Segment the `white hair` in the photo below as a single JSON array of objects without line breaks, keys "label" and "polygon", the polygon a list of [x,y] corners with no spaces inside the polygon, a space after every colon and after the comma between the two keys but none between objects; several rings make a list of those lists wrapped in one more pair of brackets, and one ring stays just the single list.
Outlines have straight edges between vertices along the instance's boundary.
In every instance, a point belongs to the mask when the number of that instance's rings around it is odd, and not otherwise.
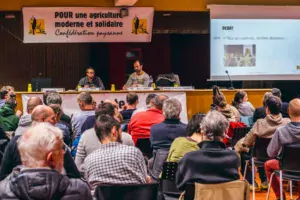
[{"label": "white hair", "polygon": [[62,146],[58,147],[58,145],[63,144],[63,139],[62,141],[63,136],[62,131],[58,128],[48,123],[37,123],[33,126],[20,137],[18,141],[18,147],[23,165],[31,168],[45,166],[47,154],[52,151],[57,150],[57,148],[62,148]]},{"label": "white hair", "polygon": [[178,119],[179,116],[182,110],[182,107],[181,102],[174,98],[170,98],[172,99],[168,99],[164,101],[163,106],[163,112],[166,117],[166,119]]},{"label": "white hair", "polygon": [[220,112],[216,111],[210,111],[204,118],[201,123],[201,127],[202,127],[207,138],[208,138],[211,140],[215,140],[217,136],[218,137],[224,137],[224,135],[229,126],[229,123],[225,116],[223,116]]}]

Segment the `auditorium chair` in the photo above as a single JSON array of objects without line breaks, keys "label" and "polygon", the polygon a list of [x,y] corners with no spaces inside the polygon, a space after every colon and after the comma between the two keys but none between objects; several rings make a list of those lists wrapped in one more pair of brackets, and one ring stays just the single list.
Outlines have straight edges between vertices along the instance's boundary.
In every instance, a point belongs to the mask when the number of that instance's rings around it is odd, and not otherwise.
[{"label": "auditorium chair", "polygon": [[300,178],[300,157],[298,153],[300,150],[300,144],[299,142],[297,143],[291,144],[283,146],[280,158],[279,157],[279,162],[280,170],[276,170],[272,173],[270,178],[267,196],[267,200],[269,199],[269,195],[271,186],[270,184],[272,181],[274,175],[279,176],[280,180],[280,189],[281,199],[283,199],[283,187],[282,185],[283,179],[288,180],[289,180],[290,190],[290,199],[293,199],[292,190],[292,181],[298,181],[298,185],[299,184]]},{"label": "auditorium chair", "polygon": [[[257,137],[255,141],[254,145],[252,149],[252,157],[251,161],[252,169],[252,188],[256,188],[255,187],[255,166],[258,167],[264,167],[265,162],[271,159],[268,155],[267,152],[267,148],[271,140],[271,138],[263,138]],[[247,167],[247,166],[251,165],[249,159],[246,163],[244,171],[244,178],[246,177]],[[255,190],[253,189],[252,191],[253,195],[252,198],[255,199]]]},{"label": "auditorium chair", "polygon": [[246,136],[246,135],[250,130],[250,128],[248,127],[238,127],[233,129],[233,134],[231,142],[231,147],[233,148],[239,140]]},{"label": "auditorium chair", "polygon": [[235,180],[237,181],[225,182],[227,183],[211,184],[200,184],[202,183],[187,184],[185,188],[185,192],[183,193],[179,199],[180,200],[195,200],[193,199],[202,200],[216,199],[221,200],[249,200],[250,198],[250,191],[248,182],[244,180]]},{"label": "auditorium chair", "polygon": [[96,200],[157,200],[158,192],[158,187],[159,187],[158,183],[152,183],[148,184],[123,184],[109,185],[105,185],[105,184],[97,186],[95,190],[94,196]]},{"label": "auditorium chair", "polygon": [[136,147],[142,152],[143,156],[147,158],[148,159],[150,159],[152,157],[152,153],[153,149],[152,150],[150,139],[148,138],[141,138],[137,139]]},{"label": "auditorium chair", "polygon": [[182,192],[178,189],[177,188],[175,180],[176,180],[176,175],[178,164],[177,162],[165,162],[163,166],[163,169],[160,181],[160,190],[162,193],[164,197],[164,199],[178,199],[180,196]]}]

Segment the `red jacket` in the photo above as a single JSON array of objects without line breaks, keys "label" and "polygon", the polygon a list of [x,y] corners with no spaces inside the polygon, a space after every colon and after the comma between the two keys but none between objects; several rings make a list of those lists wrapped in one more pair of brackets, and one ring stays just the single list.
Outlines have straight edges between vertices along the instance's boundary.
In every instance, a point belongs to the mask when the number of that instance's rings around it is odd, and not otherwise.
[{"label": "red jacket", "polygon": [[136,144],[138,138],[150,138],[150,128],[152,125],[160,123],[164,121],[165,117],[162,113],[162,111],[158,109],[154,108],[151,108],[146,111],[135,114],[131,119],[128,125],[128,131],[132,136],[132,138],[135,144]]}]

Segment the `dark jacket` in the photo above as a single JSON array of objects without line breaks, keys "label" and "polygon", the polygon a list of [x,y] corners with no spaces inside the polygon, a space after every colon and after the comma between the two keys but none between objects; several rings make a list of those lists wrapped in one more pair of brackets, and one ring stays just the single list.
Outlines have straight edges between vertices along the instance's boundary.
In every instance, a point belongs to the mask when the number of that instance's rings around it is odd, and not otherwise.
[{"label": "dark jacket", "polygon": [[173,141],[178,137],[185,137],[187,136],[186,127],[187,125],[183,123],[178,119],[165,119],[163,122],[155,125],[152,125],[150,129],[150,137],[151,145],[153,149],[159,149],[163,148],[165,149],[169,149]]},{"label": "dark jacket", "polygon": [[[8,176],[13,170],[16,166],[22,165],[22,164],[19,152],[17,145],[17,140],[18,140],[20,136],[15,136],[9,143],[6,148],[4,154],[1,165],[0,172],[0,180],[2,180]],[[68,149],[65,151],[64,160],[64,168],[68,177],[71,178],[81,178],[80,174]]]},{"label": "dark jacket", "polygon": [[0,124],[2,124],[3,130],[6,131],[15,131],[17,129],[19,121],[19,117],[15,115],[15,111],[9,105],[5,104],[4,106],[0,108]]},{"label": "dark jacket", "polygon": [[153,151],[153,156],[148,162],[149,169],[149,173],[153,182],[158,182],[159,178],[160,175],[163,169],[163,165],[164,163],[167,159],[169,153],[169,149],[158,149]]},{"label": "dark jacket", "polygon": [[84,122],[81,128],[81,133],[84,133],[85,131],[94,127],[96,119],[94,114],[93,116],[88,116]]},{"label": "dark jacket", "polygon": [[253,117],[253,123],[254,123],[259,119],[264,119],[266,116],[266,109],[263,105],[262,107],[259,107],[255,109]]},{"label": "dark jacket", "polygon": [[133,113],[136,109],[128,109],[124,110],[120,112],[123,118],[123,120],[128,120],[128,122],[131,118]]},{"label": "dark jacket", "polygon": [[282,102],[282,104],[281,113],[283,118],[289,118],[288,111],[287,112],[289,105],[290,104],[286,102]]},{"label": "dark jacket", "polygon": [[176,185],[180,190],[184,190],[185,184],[188,183],[192,183],[196,182],[206,184],[214,184],[228,182],[240,179],[238,169],[240,165],[240,159],[238,155],[235,151],[225,149],[225,144],[221,142],[213,141],[202,141],[199,145],[200,150],[195,151],[187,153],[179,162],[176,177]]},{"label": "dark jacket", "polygon": [[23,169],[20,171],[15,171],[14,169],[14,174],[1,182],[0,185],[0,199],[9,199],[36,200],[40,199],[47,200],[87,200],[92,200],[92,196],[88,184],[80,179],[70,179],[54,170],[48,169]]}]

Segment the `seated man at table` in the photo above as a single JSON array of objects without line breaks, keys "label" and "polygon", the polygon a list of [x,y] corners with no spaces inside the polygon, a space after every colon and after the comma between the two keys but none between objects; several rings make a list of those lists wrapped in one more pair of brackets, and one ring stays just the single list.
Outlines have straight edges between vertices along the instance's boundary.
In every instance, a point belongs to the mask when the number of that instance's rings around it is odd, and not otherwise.
[{"label": "seated man at table", "polygon": [[92,187],[93,189],[99,184],[142,184],[150,181],[147,175],[147,170],[143,155],[142,154],[139,149],[135,148],[135,147],[122,144],[122,132],[119,124],[113,117],[106,115],[102,115],[97,118],[95,126],[96,134],[102,145],[96,150],[86,157],[84,164],[85,174],[86,178]]},{"label": "seated man at table", "polygon": [[135,144],[136,144],[138,138],[150,138],[150,129],[152,125],[160,123],[164,121],[165,120],[165,116],[163,114],[162,109],[164,101],[169,98],[165,95],[158,95],[157,97],[156,95],[154,102],[154,106],[146,111],[137,113],[137,114],[132,117],[128,125],[128,130],[129,134],[131,134]]},{"label": "seated man at table", "polygon": [[129,87],[148,87],[149,85],[149,75],[145,72],[141,69],[143,69],[143,65],[142,61],[138,60],[137,60],[133,62],[135,72],[131,74],[127,82],[123,87],[123,90],[125,90]]},{"label": "seated man at table", "polygon": [[105,88],[102,81],[99,77],[95,76],[95,70],[91,67],[90,67],[86,69],[86,77],[84,77],[79,81],[78,85],[85,88],[99,88],[101,90],[105,90]]}]

